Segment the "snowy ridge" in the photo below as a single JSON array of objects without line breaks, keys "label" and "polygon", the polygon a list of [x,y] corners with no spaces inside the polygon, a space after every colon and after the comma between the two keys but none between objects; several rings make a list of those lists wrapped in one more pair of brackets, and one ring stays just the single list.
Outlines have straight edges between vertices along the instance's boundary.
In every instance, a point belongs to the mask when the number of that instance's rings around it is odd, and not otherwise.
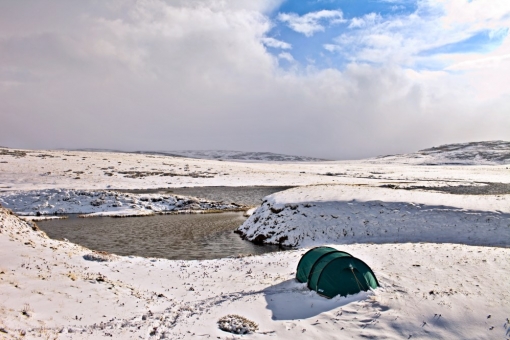
[{"label": "snowy ridge", "polygon": [[145,155],[158,155],[176,157],[201,159],[235,161],[248,161],[271,162],[318,162],[327,161],[327,159],[303,156],[296,156],[273,153],[273,152],[242,151],[226,150],[184,150],[162,151],[126,151],[110,149],[82,148],[78,149],[69,149],[69,151],[103,152],[120,153],[129,153]]},{"label": "snowy ridge", "polygon": [[143,154],[157,154],[181,157],[201,159],[220,160],[245,161],[281,162],[314,162],[325,161],[324,159],[302,156],[296,156],[272,153],[270,152],[247,152],[241,151],[219,150],[182,150],[178,151],[164,151],[158,152],[142,151],[136,152]]},{"label": "snowy ridge", "polygon": [[474,200],[464,196],[425,192],[409,192],[402,190],[337,186],[312,186],[291,189],[268,196],[265,201],[237,231],[248,240],[260,243],[280,244],[287,246],[306,246],[328,243],[343,244],[375,242],[379,243],[430,242],[441,243],[445,242],[490,246],[510,246],[510,195],[478,199]]},{"label": "snowy ridge", "polygon": [[223,150],[185,150],[163,151],[125,151],[109,149],[83,148],[78,149],[73,149],[68,151],[104,152],[119,153],[129,153],[149,155],[164,155],[168,156],[198,159],[217,160],[245,161],[280,162],[314,162],[325,161],[327,160],[311,157],[280,154],[269,152],[253,152],[245,151]]},{"label": "snowy ridge", "polygon": [[424,149],[414,153],[399,155],[384,156],[369,160],[372,162],[388,162],[405,163],[425,165],[487,165],[510,164],[510,142],[502,141],[484,141],[482,142],[474,142],[468,143],[450,144]]},{"label": "snowy ridge", "polygon": [[138,216],[151,215],[155,213],[195,211],[227,211],[244,209],[244,207],[236,204],[228,204],[189,197],[171,195],[149,194],[134,194],[103,190],[94,191],[88,190],[54,189],[47,190],[27,191],[17,191],[0,194],[0,205],[10,209],[20,215],[31,216],[62,214],[90,214],[86,216]]}]

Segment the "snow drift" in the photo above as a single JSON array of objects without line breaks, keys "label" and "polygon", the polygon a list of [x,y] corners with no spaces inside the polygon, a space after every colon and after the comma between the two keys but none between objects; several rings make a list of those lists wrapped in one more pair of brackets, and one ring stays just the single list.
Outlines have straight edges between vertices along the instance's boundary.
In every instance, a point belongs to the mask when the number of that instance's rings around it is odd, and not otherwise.
[{"label": "snow drift", "polygon": [[244,206],[232,203],[215,202],[191,197],[172,195],[148,194],[134,194],[103,190],[96,190],[47,189],[49,190],[22,191],[8,192],[0,195],[0,204],[5,207],[11,209],[19,215],[31,216],[79,213],[94,216],[118,216],[116,217],[150,215],[155,213],[176,212],[225,211],[244,210]]},{"label": "snow drift", "polygon": [[263,203],[237,231],[248,240],[259,243],[280,244],[286,246],[308,246],[314,244],[334,243],[338,244],[361,243],[447,242],[489,246],[510,246],[510,195],[477,197],[437,193],[399,190],[380,188],[355,187],[328,185],[295,188],[268,196]]}]

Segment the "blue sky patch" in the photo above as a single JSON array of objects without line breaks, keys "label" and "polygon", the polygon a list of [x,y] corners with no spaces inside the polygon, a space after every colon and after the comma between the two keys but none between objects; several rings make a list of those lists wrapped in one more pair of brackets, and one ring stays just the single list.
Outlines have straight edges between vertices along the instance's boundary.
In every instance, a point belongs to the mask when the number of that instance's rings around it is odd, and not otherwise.
[{"label": "blue sky patch", "polygon": [[[275,26],[268,32],[267,37],[281,41],[287,44],[265,44],[268,51],[276,56],[285,51],[284,58],[280,58],[282,67],[287,68],[297,64],[301,66],[314,66],[318,68],[333,68],[342,69],[350,62],[355,61],[367,63],[378,62],[373,59],[364,59],[361,53],[373,50],[377,54],[377,48],[386,53],[388,48],[394,48],[397,54],[401,48],[411,57],[419,57],[419,64],[423,64],[425,58],[447,53],[487,53],[500,46],[508,34],[508,28],[503,28],[497,31],[483,30],[474,33],[466,39],[419,52],[420,43],[430,46],[430,42],[425,37],[428,28],[437,28],[437,20],[446,14],[439,5],[434,7],[419,5],[419,0],[287,0],[269,16]],[[369,45],[379,36],[388,39],[401,39],[392,41],[385,47]],[[348,43],[338,44],[339,37],[350,38]],[[408,51],[404,49],[410,44],[417,44],[416,49]],[[440,32],[435,34],[449,35],[448,31]],[[367,20],[367,16],[371,16],[372,20]],[[469,6],[468,0],[465,6]],[[408,66],[412,66],[412,61]]]},{"label": "blue sky patch", "polygon": [[307,13],[323,10],[342,10],[346,18],[358,17],[373,12],[380,13],[381,15],[394,14],[409,14],[413,12],[417,9],[417,1],[413,0],[396,0],[392,1],[384,0],[306,0],[302,1],[296,0],[287,0],[278,8],[277,13],[295,13],[299,15],[303,15]]},{"label": "blue sky patch", "polygon": [[[350,31],[349,25],[352,19],[372,13],[376,13],[383,17],[392,17],[412,14],[417,8],[417,2],[413,0],[319,0],[311,1],[287,0],[270,16],[275,25],[267,36],[283,41],[292,45],[292,49],[288,52],[292,55],[296,62],[302,65],[313,65],[319,68],[342,68],[346,63],[346,59],[341,55],[333,54],[325,49],[323,45],[332,44],[335,38]],[[342,13],[343,22],[337,18],[332,20],[324,18],[316,22],[322,29],[313,32],[308,36],[291,28],[291,24],[281,19],[282,15],[290,15],[303,17],[310,13],[316,13],[322,11],[338,11]],[[267,47],[270,52],[276,55],[280,53],[279,48]],[[288,65],[286,62],[283,66]]]}]

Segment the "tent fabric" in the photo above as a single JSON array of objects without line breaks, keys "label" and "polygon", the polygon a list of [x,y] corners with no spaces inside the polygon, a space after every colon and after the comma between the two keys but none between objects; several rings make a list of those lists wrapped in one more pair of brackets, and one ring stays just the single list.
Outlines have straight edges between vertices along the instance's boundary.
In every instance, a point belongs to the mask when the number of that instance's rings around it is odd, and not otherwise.
[{"label": "tent fabric", "polygon": [[317,280],[316,286],[313,288],[321,295],[331,298],[337,295],[345,296],[354,294],[371,289],[377,288],[379,284],[373,271],[362,261],[354,257],[339,257],[332,260],[324,266]]},{"label": "tent fabric", "polygon": [[310,271],[308,278],[308,288],[315,290],[317,286],[318,280],[325,266],[329,264],[333,259],[344,257],[353,257],[350,255],[340,251],[336,251],[331,253],[326,254],[321,257],[315,262]]},{"label": "tent fabric", "polygon": [[314,290],[319,294],[326,297],[331,298],[338,295],[345,296],[377,288],[379,284],[375,275],[369,266],[361,260],[345,252],[339,251],[334,248],[328,247],[318,247],[312,249],[303,255],[298,265],[296,273],[296,279],[300,282],[306,282],[309,289]]},{"label": "tent fabric", "polygon": [[[330,247],[325,247],[317,247],[310,250],[304,254],[298,264],[296,274],[296,278],[299,282],[303,283],[307,282],[310,272],[316,261],[325,255],[335,252],[339,252],[337,249]],[[343,256],[352,256],[345,252],[341,252],[346,255]]]}]

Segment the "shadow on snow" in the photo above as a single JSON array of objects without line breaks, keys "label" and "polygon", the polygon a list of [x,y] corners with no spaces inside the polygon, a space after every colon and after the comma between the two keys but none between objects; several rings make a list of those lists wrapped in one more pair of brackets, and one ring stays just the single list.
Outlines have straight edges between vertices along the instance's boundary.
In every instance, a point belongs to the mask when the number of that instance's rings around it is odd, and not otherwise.
[{"label": "shadow on snow", "polygon": [[367,299],[371,292],[363,292],[345,297],[338,296],[331,299],[326,298],[319,295],[314,291],[309,290],[305,283],[300,283],[295,279],[291,279],[267,288],[262,291],[265,296],[267,305],[266,308],[272,311],[272,320],[284,320],[307,319],[343,306],[353,302],[361,301]]}]

